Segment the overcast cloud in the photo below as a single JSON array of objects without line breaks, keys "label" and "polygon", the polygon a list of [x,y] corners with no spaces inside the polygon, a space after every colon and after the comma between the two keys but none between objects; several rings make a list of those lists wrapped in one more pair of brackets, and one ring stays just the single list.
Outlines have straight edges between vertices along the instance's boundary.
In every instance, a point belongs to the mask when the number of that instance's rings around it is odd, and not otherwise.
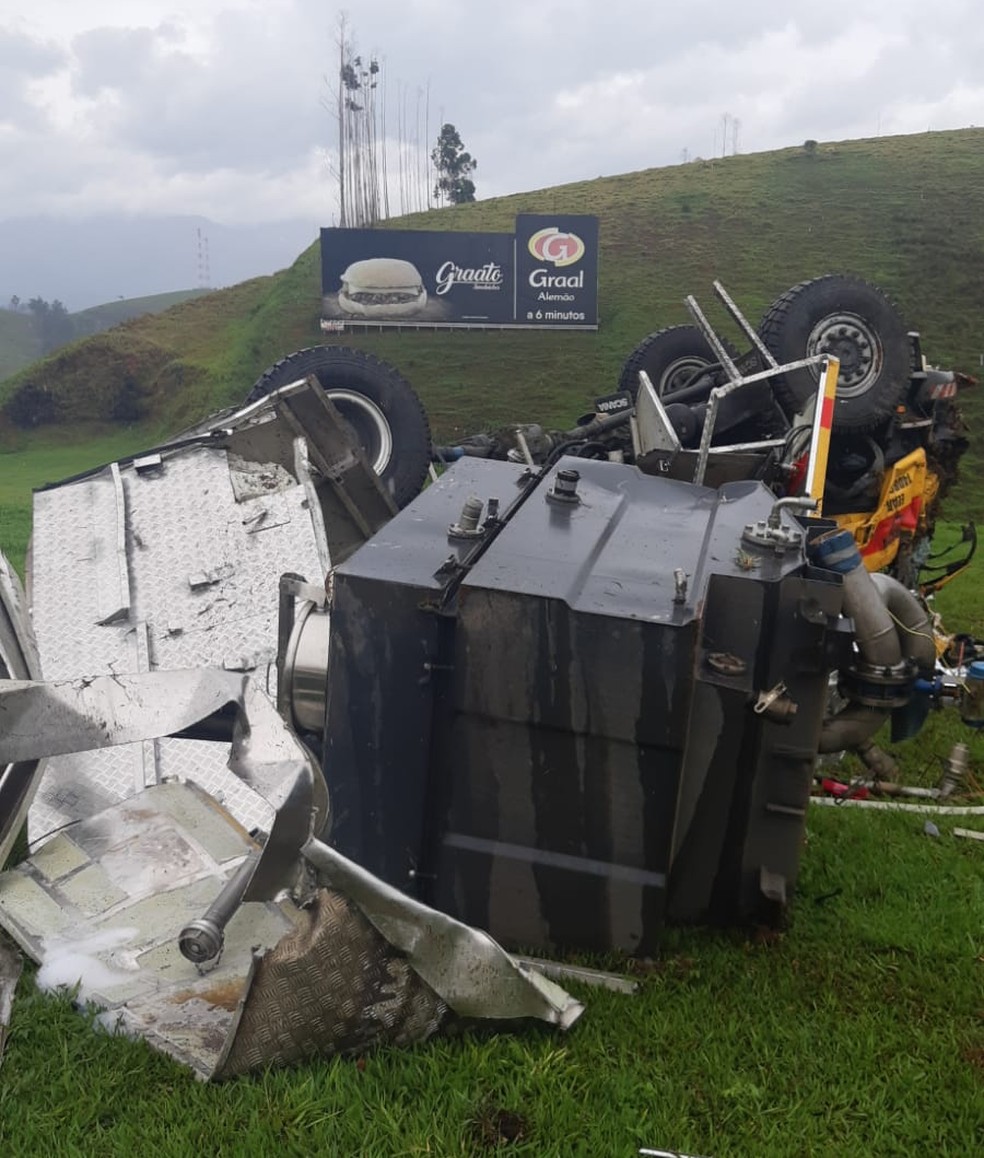
[{"label": "overcast cloud", "polygon": [[[401,95],[411,121],[416,115],[418,89],[429,89],[429,150],[442,118],[454,123],[479,164],[475,178],[481,198],[720,154],[724,112],[732,118],[725,146],[747,153],[818,140],[907,133],[984,123],[983,31],[974,0],[827,0],[823,3],[713,0],[562,0],[362,0],[349,6],[349,26],[360,50],[384,61],[390,126],[395,127]],[[336,208],[327,166],[334,142],[325,77],[335,68],[337,8],[316,0],[34,0],[19,16],[0,16],[0,220],[43,212],[69,216],[111,212],[199,214],[231,225],[290,218],[328,225]]]}]

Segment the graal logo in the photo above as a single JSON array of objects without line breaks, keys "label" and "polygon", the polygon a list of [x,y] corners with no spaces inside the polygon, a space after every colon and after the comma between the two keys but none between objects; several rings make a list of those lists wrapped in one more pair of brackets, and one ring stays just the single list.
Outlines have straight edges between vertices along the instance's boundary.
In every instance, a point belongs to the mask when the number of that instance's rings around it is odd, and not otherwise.
[{"label": "graal logo", "polygon": [[585,252],[585,245],[581,238],[572,233],[562,232],[556,227],[548,227],[538,231],[529,238],[528,247],[531,254],[539,260],[550,263],[557,267],[569,266],[579,261]]}]

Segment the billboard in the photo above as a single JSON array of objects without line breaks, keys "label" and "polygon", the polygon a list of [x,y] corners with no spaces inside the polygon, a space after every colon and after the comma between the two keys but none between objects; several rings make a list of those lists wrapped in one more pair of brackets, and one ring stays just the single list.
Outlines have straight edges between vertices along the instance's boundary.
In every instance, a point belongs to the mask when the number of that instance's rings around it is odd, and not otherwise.
[{"label": "billboard", "polygon": [[329,331],[353,327],[597,329],[598,221],[594,216],[520,214],[513,234],[332,228],[321,229],[322,327]]}]

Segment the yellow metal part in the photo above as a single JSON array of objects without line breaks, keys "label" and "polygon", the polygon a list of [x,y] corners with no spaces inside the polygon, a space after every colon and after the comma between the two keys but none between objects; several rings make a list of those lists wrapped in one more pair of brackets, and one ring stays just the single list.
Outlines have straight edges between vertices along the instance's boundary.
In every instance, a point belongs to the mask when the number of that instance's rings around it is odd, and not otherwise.
[{"label": "yellow metal part", "polygon": [[938,490],[939,480],[928,469],[925,451],[921,447],[894,463],[885,473],[877,506],[873,511],[835,516],[838,525],[850,531],[857,544],[866,568],[870,571],[881,571],[893,562],[904,539],[913,537],[925,524],[925,510]]}]

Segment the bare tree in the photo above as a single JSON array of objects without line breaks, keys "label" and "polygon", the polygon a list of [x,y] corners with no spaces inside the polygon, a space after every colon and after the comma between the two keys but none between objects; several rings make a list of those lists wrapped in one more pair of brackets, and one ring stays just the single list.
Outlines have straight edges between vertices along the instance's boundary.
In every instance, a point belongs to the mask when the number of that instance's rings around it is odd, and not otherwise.
[{"label": "bare tree", "polygon": [[339,222],[343,227],[371,224],[381,218],[383,202],[381,174],[385,174],[385,133],[379,131],[379,102],[377,98],[381,67],[376,56],[364,58],[356,52],[348,34],[347,18],[343,12],[339,17],[336,37],[337,57],[337,81],[333,85],[335,118],[337,126],[337,174],[339,210]]},{"label": "bare tree", "polygon": [[345,12],[338,17],[335,41],[337,75],[325,78],[327,94],[322,102],[334,120],[338,146],[329,160],[329,171],[338,188],[339,224],[344,227],[367,226],[390,215],[391,207],[403,214],[422,211],[433,207],[434,172],[427,144],[430,133],[431,101],[430,82],[413,90],[405,83],[397,80],[395,117],[387,118],[386,71],[377,55],[364,56],[357,51]]}]

